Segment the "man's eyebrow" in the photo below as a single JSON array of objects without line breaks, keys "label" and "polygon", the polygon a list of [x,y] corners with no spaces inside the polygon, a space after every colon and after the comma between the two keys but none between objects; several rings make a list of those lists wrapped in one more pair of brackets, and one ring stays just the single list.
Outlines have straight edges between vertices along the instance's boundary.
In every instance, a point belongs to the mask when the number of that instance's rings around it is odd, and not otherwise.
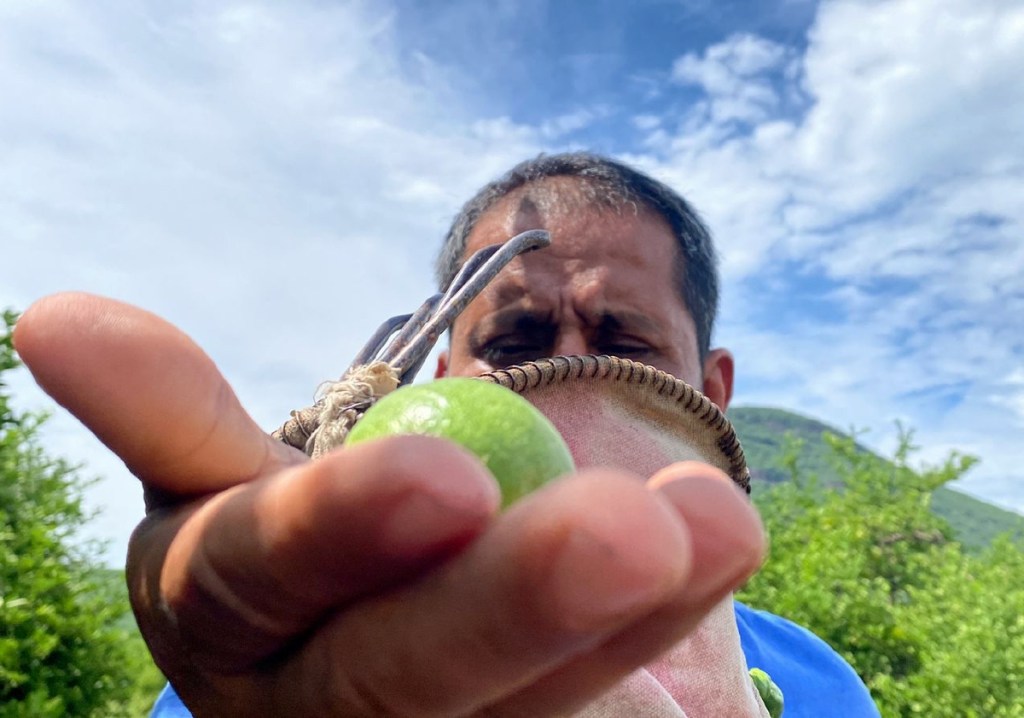
[{"label": "man's eyebrow", "polygon": [[638,331],[647,333],[659,330],[659,324],[643,313],[630,310],[617,310],[615,311],[604,311],[597,315],[595,324],[600,332],[604,333],[625,330]]}]

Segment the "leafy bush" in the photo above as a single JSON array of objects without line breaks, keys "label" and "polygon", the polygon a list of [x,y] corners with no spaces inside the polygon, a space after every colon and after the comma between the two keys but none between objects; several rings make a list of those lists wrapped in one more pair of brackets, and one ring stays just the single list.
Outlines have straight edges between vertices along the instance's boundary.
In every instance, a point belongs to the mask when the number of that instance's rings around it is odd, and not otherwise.
[{"label": "leafy bush", "polygon": [[78,540],[77,532],[90,517],[83,508],[82,494],[87,485],[72,465],[48,455],[38,439],[45,416],[17,413],[12,408],[2,375],[18,365],[11,343],[11,332],[16,316],[6,311],[0,341],[0,718],[45,718],[61,716],[139,716],[151,705],[161,681],[130,618],[124,583],[110,581],[110,570],[99,567],[99,546]]},{"label": "leafy bush", "polygon": [[835,470],[842,476],[844,490],[819,487],[815,477],[800,470],[797,445],[786,461],[791,478],[757,499],[771,539],[771,555],[764,568],[742,592],[741,600],[787,617],[812,629],[850,661],[872,692],[884,716],[1009,718],[1024,716],[1024,551],[1006,536],[978,554],[966,553],[946,522],[931,511],[932,493],[963,474],[974,460],[953,454],[942,465],[915,472],[907,464],[913,450],[910,434],[904,433],[894,463],[882,462],[858,449],[852,439],[829,438]]}]

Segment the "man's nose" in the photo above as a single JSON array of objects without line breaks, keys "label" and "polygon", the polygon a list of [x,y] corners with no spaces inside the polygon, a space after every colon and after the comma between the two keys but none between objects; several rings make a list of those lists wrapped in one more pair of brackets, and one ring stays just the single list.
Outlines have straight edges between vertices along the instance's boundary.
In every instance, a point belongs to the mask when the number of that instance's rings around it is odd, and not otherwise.
[{"label": "man's nose", "polygon": [[554,355],[584,355],[594,353],[594,351],[588,346],[588,342],[585,336],[579,331],[573,330],[574,331],[562,332],[558,335],[555,343],[554,350]]}]

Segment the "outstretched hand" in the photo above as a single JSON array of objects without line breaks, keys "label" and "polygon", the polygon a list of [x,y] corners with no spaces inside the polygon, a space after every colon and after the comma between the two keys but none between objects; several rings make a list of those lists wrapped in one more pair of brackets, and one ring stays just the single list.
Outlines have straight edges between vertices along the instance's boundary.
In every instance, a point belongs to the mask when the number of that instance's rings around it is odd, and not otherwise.
[{"label": "outstretched hand", "polygon": [[652,482],[620,470],[592,469],[548,485],[498,514],[498,487],[479,461],[452,443],[421,437],[398,437],[336,451],[315,462],[269,437],[248,416],[210,359],[180,331],[143,310],[90,295],[66,294],[41,300],[25,313],[14,332],[15,347],[41,386],[119,456],[144,485],[148,514],[131,538],[127,579],[135,614],[156,661],[195,716],[402,716],[549,715],[573,711],[682,639],[761,563],[764,547],[760,519],[727,477],[707,465],[673,466]]}]

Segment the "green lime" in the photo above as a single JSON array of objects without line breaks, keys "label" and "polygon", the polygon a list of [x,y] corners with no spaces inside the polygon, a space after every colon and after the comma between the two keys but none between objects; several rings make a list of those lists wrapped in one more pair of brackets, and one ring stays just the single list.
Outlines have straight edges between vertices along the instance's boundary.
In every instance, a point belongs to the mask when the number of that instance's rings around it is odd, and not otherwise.
[{"label": "green lime", "polygon": [[754,684],[771,718],[780,718],[783,712],[784,702],[782,691],[766,672],[757,668],[751,668],[749,673]]},{"label": "green lime", "polygon": [[403,387],[382,398],[354,425],[346,440],[348,445],[386,436],[415,434],[442,437],[458,443],[479,457],[498,481],[502,494],[502,505],[506,506],[552,479],[574,471],[573,459],[564,440],[552,423],[524,398],[507,388],[472,378],[444,378],[429,383]]}]

